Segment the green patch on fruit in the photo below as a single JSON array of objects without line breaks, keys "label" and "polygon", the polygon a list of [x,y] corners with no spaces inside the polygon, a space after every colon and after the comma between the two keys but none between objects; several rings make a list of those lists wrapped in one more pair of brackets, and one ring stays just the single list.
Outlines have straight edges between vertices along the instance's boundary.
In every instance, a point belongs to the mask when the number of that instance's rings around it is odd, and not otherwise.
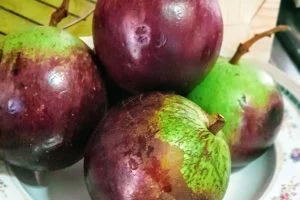
[{"label": "green patch on fruit", "polygon": [[183,152],[183,164],[181,168],[181,172],[188,187],[194,192],[202,196],[213,197],[209,199],[222,199],[225,193],[228,183],[231,168],[230,161],[229,149],[224,139],[219,134],[215,135],[209,132],[207,128],[208,119],[206,115],[197,105],[192,102],[188,101],[184,98],[179,96],[170,96],[166,98],[162,107],[158,114],[160,130],[158,137],[162,140],[180,148]]},{"label": "green patch on fruit", "polygon": [[[247,62],[241,60],[236,66],[229,63],[228,59],[224,58],[219,58],[219,59],[207,77],[196,87],[192,91],[188,96],[188,98],[199,105],[207,112],[211,114],[217,112],[223,115],[225,119],[231,119],[231,121],[225,124],[223,131],[231,141],[230,136],[232,132],[235,132],[236,127],[239,127],[243,118],[243,110],[244,106],[254,106],[257,108],[263,108],[268,104],[270,91],[274,91],[274,82],[271,77],[261,70],[259,70],[254,66]],[[225,96],[231,98],[224,98]]]},{"label": "green patch on fruit", "polygon": [[34,27],[7,35],[2,42],[2,46],[3,58],[7,54],[9,54],[17,52],[21,52],[30,58],[36,58],[36,56],[50,57],[55,56],[66,56],[70,54],[74,48],[79,47],[83,47],[84,45],[80,39],[63,30],[53,27],[38,26]]}]

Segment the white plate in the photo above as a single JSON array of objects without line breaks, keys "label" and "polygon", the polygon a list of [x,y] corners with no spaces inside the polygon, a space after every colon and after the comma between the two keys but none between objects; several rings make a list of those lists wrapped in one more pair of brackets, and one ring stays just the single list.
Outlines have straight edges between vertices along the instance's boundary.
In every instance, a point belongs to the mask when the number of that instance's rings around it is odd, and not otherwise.
[{"label": "white plate", "polygon": [[[284,121],[278,137],[273,147],[268,150],[265,154],[250,164],[246,167],[232,173],[228,190],[224,199],[225,200],[300,200],[300,98],[300,87],[285,74],[271,65],[256,61],[258,66],[262,66],[267,71],[271,74],[281,87],[282,94],[284,95],[285,109]],[[90,200],[89,196],[85,186],[83,174],[83,168],[82,161],[66,169],[41,175],[35,175],[20,169],[13,170],[2,162],[0,162],[0,200]],[[82,38],[88,44],[92,44],[91,37]]]}]

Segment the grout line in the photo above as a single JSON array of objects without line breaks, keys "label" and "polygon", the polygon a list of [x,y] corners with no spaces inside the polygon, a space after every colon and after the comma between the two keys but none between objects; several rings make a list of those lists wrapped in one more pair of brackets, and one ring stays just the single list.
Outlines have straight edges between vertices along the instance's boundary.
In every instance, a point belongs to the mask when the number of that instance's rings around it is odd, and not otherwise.
[{"label": "grout line", "polygon": [[3,35],[4,36],[8,34],[2,31],[0,31],[0,35]]},{"label": "grout line", "polygon": [[20,14],[14,11],[4,7],[1,5],[0,4],[0,9],[1,9],[12,14],[17,16],[30,22],[37,25],[44,25],[34,20]]}]

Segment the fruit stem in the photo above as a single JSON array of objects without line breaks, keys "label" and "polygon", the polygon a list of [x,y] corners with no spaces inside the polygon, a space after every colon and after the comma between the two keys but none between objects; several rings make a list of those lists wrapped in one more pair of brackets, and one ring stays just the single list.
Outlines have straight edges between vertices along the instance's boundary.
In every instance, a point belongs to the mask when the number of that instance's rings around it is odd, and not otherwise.
[{"label": "fruit stem", "polygon": [[208,124],[208,129],[211,133],[216,134],[223,128],[225,124],[225,120],[223,116],[219,114],[214,114],[216,115],[211,116]]},{"label": "fruit stem", "polygon": [[238,48],[234,55],[229,62],[234,65],[238,64],[239,61],[244,54],[248,53],[252,45],[258,41],[259,40],[265,37],[271,37],[271,35],[275,33],[284,31],[289,30],[289,27],[285,25],[278,25],[280,26],[276,26],[276,27],[264,32],[257,34],[253,35],[255,36],[243,43],[240,43]]},{"label": "fruit stem", "polygon": [[57,25],[60,21],[68,16],[68,12],[70,0],[63,0],[62,4],[52,13],[51,18],[49,23],[49,27],[50,26],[56,27]]}]

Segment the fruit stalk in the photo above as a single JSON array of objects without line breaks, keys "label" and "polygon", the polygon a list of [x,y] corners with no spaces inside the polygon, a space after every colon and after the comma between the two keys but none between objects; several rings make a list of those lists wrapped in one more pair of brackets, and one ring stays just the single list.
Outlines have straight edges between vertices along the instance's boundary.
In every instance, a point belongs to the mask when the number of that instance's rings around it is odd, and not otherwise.
[{"label": "fruit stalk", "polygon": [[68,16],[68,12],[70,0],[63,0],[63,1],[59,8],[52,13],[51,18],[49,24],[49,26],[54,26],[55,28],[60,21]]},{"label": "fruit stalk", "polygon": [[225,124],[225,120],[223,116],[219,114],[214,114],[216,115],[211,116],[210,120],[208,124],[208,129],[211,133],[216,134],[223,128]]},{"label": "fruit stalk", "polygon": [[285,25],[278,25],[280,26],[276,26],[276,27],[264,32],[257,34],[254,35],[254,37],[243,43],[240,43],[240,44],[237,50],[234,55],[229,62],[234,65],[238,64],[239,61],[244,54],[248,53],[252,45],[258,41],[259,40],[265,37],[271,37],[271,35],[275,33],[289,30],[289,27]]}]

